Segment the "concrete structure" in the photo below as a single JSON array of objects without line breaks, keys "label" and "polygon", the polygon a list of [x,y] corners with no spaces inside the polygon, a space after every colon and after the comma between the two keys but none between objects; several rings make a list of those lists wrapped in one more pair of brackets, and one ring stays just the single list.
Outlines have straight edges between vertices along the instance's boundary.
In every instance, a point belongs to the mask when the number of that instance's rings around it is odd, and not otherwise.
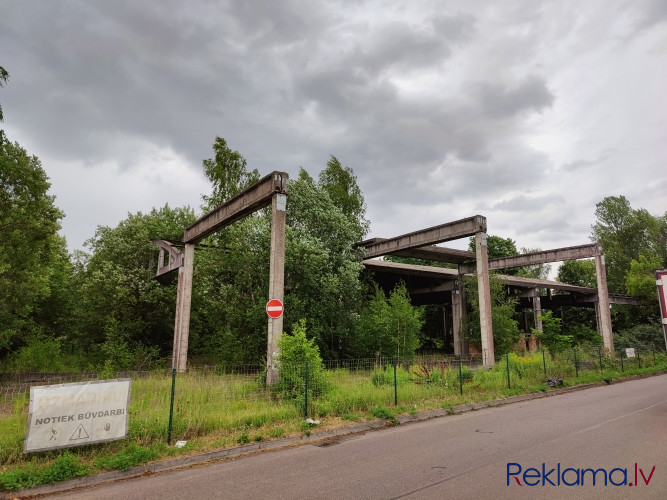
[{"label": "concrete structure", "polygon": [[[388,239],[376,239],[360,242],[357,246],[365,248],[364,260],[388,254],[413,256],[420,255],[426,255],[429,251],[437,255],[439,260],[452,258],[462,263],[468,258],[473,256],[477,264],[477,275],[480,310],[480,324],[482,344],[483,365],[490,368],[494,363],[494,353],[491,310],[491,304],[488,271],[488,254],[486,242],[486,218],[480,215],[476,215],[471,217],[440,225]],[[474,236],[476,244],[476,249],[475,253],[455,251],[433,246],[435,244],[462,238]],[[452,314],[455,320],[460,322],[465,313],[465,300],[458,300],[458,310]],[[457,279],[458,295],[462,297],[463,291],[460,281]],[[453,344],[460,346],[460,339],[456,338]],[[460,328],[453,328],[457,338]]]},{"label": "concrete structure", "polygon": [[[465,299],[462,294],[461,283],[463,275],[458,270],[439,267],[399,263],[382,260],[365,260],[365,268],[372,272],[375,280],[383,289],[390,290],[400,281],[405,281],[414,305],[437,304],[452,312],[444,318],[446,322],[445,335],[451,340],[456,354],[467,354],[467,348],[465,343],[458,333],[465,310]],[[554,281],[499,274],[499,276],[514,295],[520,298],[522,307],[532,309],[535,328],[540,330],[539,316],[544,308],[554,309],[563,306],[572,306],[599,309],[599,291],[595,288],[583,287]],[[636,297],[621,295],[607,295],[609,304],[639,305],[641,301]],[[598,331],[602,335],[600,321],[598,317]]]},{"label": "concrete structure", "polygon": [[[284,300],[284,256],[286,208],[288,173],[274,171],[240,193],[200,218],[194,223],[185,229],[183,240],[185,248],[183,253],[173,244],[164,240],[152,240],[160,249],[157,276],[178,268],[179,272],[174,334],[174,345],[172,366],[180,372],[185,372],[187,368],[187,358],[195,244],[206,237],[235,222],[271,204],[272,208],[269,299]],[[283,318],[268,318],[267,365],[267,384],[275,383],[278,379],[277,356],[277,341],[283,330]],[[164,260],[168,254],[168,263]]]}]

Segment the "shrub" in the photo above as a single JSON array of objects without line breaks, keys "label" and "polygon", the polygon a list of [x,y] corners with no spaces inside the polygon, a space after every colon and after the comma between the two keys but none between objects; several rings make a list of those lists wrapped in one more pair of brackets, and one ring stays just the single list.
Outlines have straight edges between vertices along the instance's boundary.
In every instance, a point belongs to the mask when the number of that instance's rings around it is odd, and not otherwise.
[{"label": "shrub", "polygon": [[[292,335],[283,334],[278,341],[280,352],[279,356],[280,380],[273,388],[295,399],[302,399],[306,392],[306,384],[308,387],[308,395],[317,397],[326,389],[324,367],[318,348],[313,339],[306,339],[306,325],[305,320],[300,320],[293,328]],[[306,379],[306,362],[308,370],[308,375]]]}]

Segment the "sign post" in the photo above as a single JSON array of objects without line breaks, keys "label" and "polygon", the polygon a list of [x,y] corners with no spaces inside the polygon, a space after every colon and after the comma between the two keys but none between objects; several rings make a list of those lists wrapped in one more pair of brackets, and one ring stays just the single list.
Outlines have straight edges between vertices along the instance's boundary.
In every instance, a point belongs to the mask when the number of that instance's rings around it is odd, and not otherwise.
[{"label": "sign post", "polygon": [[276,299],[272,299],[267,302],[266,309],[267,314],[271,319],[276,319],[281,317],[284,309],[283,304],[280,300]]}]

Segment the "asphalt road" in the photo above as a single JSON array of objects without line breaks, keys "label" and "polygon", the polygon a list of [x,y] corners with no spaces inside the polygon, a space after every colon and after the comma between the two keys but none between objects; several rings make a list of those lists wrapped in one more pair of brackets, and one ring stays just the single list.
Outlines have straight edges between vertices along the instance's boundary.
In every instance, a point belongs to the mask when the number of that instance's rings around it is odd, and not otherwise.
[{"label": "asphalt road", "polygon": [[528,498],[662,498],[667,498],[667,375],[663,375],[425,421],[278,451],[268,452],[194,468],[133,479],[57,495],[58,499],[191,499],[208,498],[235,499],[284,499],[319,498],[333,499]]}]

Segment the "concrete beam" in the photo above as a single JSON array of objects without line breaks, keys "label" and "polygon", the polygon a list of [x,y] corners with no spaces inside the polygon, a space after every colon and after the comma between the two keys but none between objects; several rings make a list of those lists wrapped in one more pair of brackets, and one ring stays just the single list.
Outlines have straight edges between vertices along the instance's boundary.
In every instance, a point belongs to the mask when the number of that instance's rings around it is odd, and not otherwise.
[{"label": "concrete beam", "polygon": [[368,243],[365,247],[365,255],[364,259],[368,259],[412,248],[422,247],[475,235],[481,232],[486,232],[486,218],[479,215],[448,223],[385,240]]},{"label": "concrete beam", "polygon": [[[583,245],[549,250],[513,256],[489,259],[489,269],[494,270],[525,266],[536,265],[548,263],[589,258],[593,258],[602,254],[601,246],[597,243]],[[470,263],[461,266],[463,272],[467,273],[474,272],[475,268],[475,264]]]},{"label": "concrete beam", "polygon": [[413,248],[391,253],[390,255],[394,255],[402,257],[414,258],[418,258],[423,260],[459,264],[468,261],[475,260],[476,256],[474,252],[435,246],[434,245],[420,248]]},{"label": "concrete beam", "polygon": [[443,283],[428,287],[416,289],[410,289],[409,293],[410,295],[425,294],[434,293],[438,292],[451,291],[457,289],[457,281],[450,281]]},{"label": "concrete beam", "polygon": [[277,193],[287,194],[288,174],[283,172],[274,171],[215,209],[201,217],[194,223],[185,229],[183,241],[187,243],[195,243],[238,220],[254,212],[271,204],[273,198]]},{"label": "concrete beam", "polygon": [[[159,247],[159,254],[157,270],[155,276],[157,277],[179,268],[184,265],[184,255],[182,251],[166,240],[150,240],[153,244]],[[165,254],[169,256],[168,263],[164,263]]]}]

